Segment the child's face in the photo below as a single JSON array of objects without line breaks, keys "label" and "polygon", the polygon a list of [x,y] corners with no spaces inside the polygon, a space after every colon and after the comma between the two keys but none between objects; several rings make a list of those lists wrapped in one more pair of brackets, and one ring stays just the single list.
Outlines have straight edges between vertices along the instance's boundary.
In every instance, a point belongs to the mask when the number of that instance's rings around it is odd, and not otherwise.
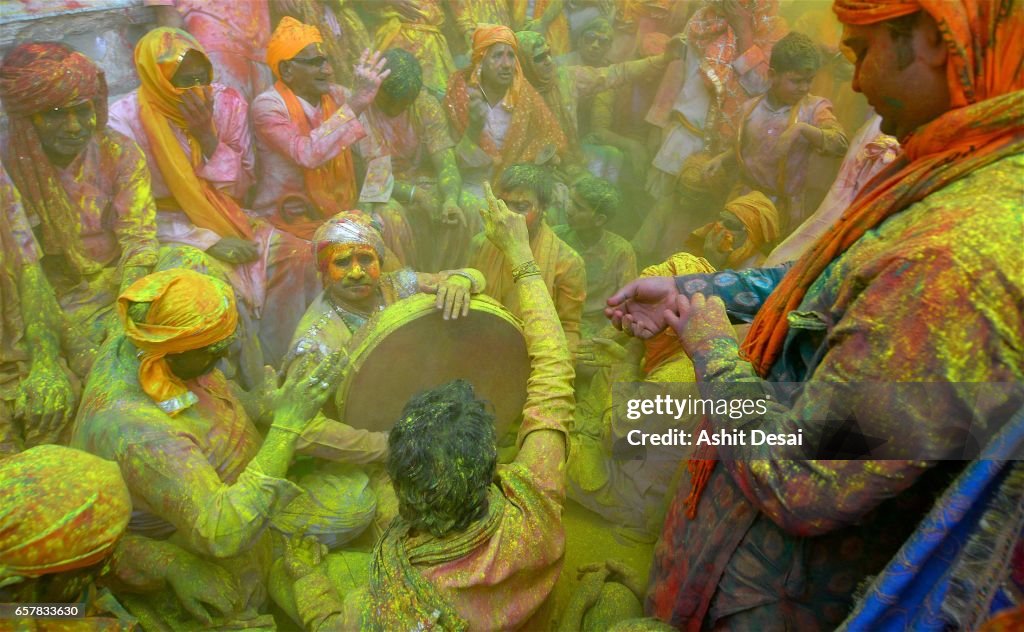
[{"label": "child's face", "polygon": [[567,214],[567,221],[569,226],[575,231],[599,228],[603,225],[606,218],[603,214],[597,214],[595,210],[590,206],[577,194],[574,191],[571,196],[571,202]]},{"label": "child's face", "polygon": [[795,105],[808,94],[817,71],[813,69],[804,69],[802,70],[793,70],[780,73],[772,71],[772,96],[775,101],[784,105]]}]

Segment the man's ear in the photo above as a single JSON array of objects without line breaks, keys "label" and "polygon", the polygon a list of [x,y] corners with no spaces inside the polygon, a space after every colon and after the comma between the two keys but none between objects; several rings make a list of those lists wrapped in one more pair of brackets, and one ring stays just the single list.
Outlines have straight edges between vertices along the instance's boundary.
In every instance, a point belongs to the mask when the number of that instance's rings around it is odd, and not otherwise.
[{"label": "man's ear", "polygon": [[608,215],[601,213],[594,213],[594,225],[599,228],[604,226],[608,220]]},{"label": "man's ear", "polygon": [[938,25],[934,19],[926,11],[920,11],[913,30],[913,40],[915,52],[929,67],[944,67],[948,62],[948,49]]},{"label": "man's ear", "polygon": [[292,65],[288,60],[284,60],[279,63],[278,68],[280,76],[281,81],[286,84],[290,82],[292,75],[291,71]]}]

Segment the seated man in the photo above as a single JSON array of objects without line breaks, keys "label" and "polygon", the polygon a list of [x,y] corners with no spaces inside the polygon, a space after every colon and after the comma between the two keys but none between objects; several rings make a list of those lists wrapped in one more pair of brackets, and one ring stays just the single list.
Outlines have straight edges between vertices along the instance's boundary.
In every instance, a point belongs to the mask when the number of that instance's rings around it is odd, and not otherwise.
[{"label": "seated man", "polygon": [[[571,351],[575,353],[580,341],[583,307],[586,295],[586,274],[583,260],[573,249],[560,239],[544,221],[544,214],[553,196],[553,180],[545,168],[529,164],[511,165],[503,172],[498,184],[498,192],[505,204],[526,218],[534,260],[553,300]],[[517,315],[521,314],[516,287],[520,276],[527,270],[520,270],[481,233],[475,237],[471,246],[470,265],[482,272],[487,281],[486,293],[495,298]]]},{"label": "seated man", "polygon": [[615,217],[621,205],[621,199],[615,187],[606,180],[588,175],[573,183],[570,196],[571,203],[568,215],[568,224],[553,227],[554,233],[580,255],[584,262],[587,284],[581,326],[582,339],[590,340],[609,324],[604,315],[605,299],[625,284],[637,277],[637,263],[631,244],[622,237],[606,229],[606,224]]},{"label": "seated man", "polygon": [[335,354],[318,364],[306,360],[274,395],[276,405],[266,436],[262,438],[216,365],[232,341],[238,321],[233,290],[224,282],[190,270],[178,269],[148,275],[131,286],[119,298],[118,311],[125,329],[103,347],[84,392],[72,445],[117,463],[130,491],[135,514],[129,532],[162,539],[171,537],[192,555],[215,561],[240,579],[242,590],[238,612],[250,619],[266,600],[265,580],[270,545],[268,528],[303,490],[283,477],[297,450],[330,457],[332,428],[309,429],[309,424],[340,377],[343,361]]},{"label": "seated man", "polygon": [[466,382],[457,380],[412,398],[389,437],[388,469],[399,499],[401,514],[377,543],[368,587],[341,595],[322,573],[316,553],[294,555],[287,565],[294,578],[299,613],[307,630],[357,629],[407,630],[418,629],[536,629],[540,621],[532,620],[550,594],[560,574],[564,548],[561,514],[565,487],[566,428],[573,413],[572,362],[551,298],[531,257],[525,219],[509,210],[487,190],[490,206],[484,216],[490,240],[516,268],[529,269],[516,283],[532,370],[518,439],[519,453],[514,463],[498,466],[493,417]]},{"label": "seated man", "polygon": [[[161,243],[191,246],[207,253],[200,262],[186,261],[181,264],[227,278],[241,299],[243,320],[242,345],[247,354],[242,358],[243,370],[264,366],[259,353],[265,354],[266,363],[277,364],[300,316],[316,291],[307,247],[299,240],[264,223],[252,221],[241,206],[252,180],[254,157],[246,103],[234,89],[213,82],[213,67],[196,39],[184,31],[160,27],[145,34],[135,46],[135,64],[142,86],[110,106],[110,126],[134,139],[143,150],[153,179],[153,192],[157,205],[157,236]],[[254,379],[251,373],[242,373],[248,382]],[[255,345],[257,335],[261,348]]]},{"label": "seated man", "polygon": [[[390,199],[392,184],[391,161],[375,137],[367,136],[365,121],[359,119],[373,100],[381,83],[388,75],[378,54],[363,56],[355,70],[353,92],[330,82],[334,73],[322,48],[322,36],[316,28],[285,16],[275,30],[268,46],[268,62],[277,80],[273,88],[261,94],[253,101],[252,112],[260,169],[253,206],[255,211],[282,229],[308,241],[324,220],[358,205],[372,213],[374,205],[382,207]],[[410,261],[415,245],[402,214],[394,209],[379,208],[388,246],[403,261]],[[365,161],[366,174],[361,190],[356,177],[355,156]]]},{"label": "seated man", "polygon": [[769,198],[758,190],[734,198],[725,204],[717,221],[709,223],[694,231],[686,244],[690,253],[704,258],[717,269],[727,269],[738,270],[760,266],[780,237],[780,217],[775,205]]},{"label": "seated man", "polygon": [[[540,96],[525,78],[516,56],[517,44],[514,33],[508,27],[482,24],[474,33],[471,67],[451,75],[444,103],[457,144],[456,152],[464,179],[478,198],[483,199],[483,182],[497,179],[503,169],[510,165],[548,159],[566,149],[565,135]],[[467,217],[473,235],[480,231],[480,218]]]},{"label": "seated man", "polygon": [[390,49],[384,54],[390,74],[382,83],[376,98],[364,116],[373,135],[379,139],[391,157],[396,180],[392,195],[393,202],[400,202],[417,238],[418,269],[431,272],[460,265],[465,262],[472,233],[467,217],[476,218],[480,201],[470,193],[463,194],[462,178],[456,162],[454,146],[443,109],[435,96],[423,88],[422,72],[418,60],[410,53],[401,49]]},{"label": "seated man", "polygon": [[38,263],[38,251],[17,191],[7,178],[6,172],[0,165],[0,459],[32,446],[60,441],[69,421],[74,417],[78,394],[77,384],[72,384],[62,363],[60,342],[61,326],[60,310]]},{"label": "seated man", "polygon": [[42,257],[40,264],[69,325],[64,340],[71,369],[83,379],[109,329],[116,321],[112,310],[119,291],[150,271],[157,261],[156,219],[147,164],[135,143],[106,126],[107,92],[102,72],[90,59],[60,43],[25,43],[7,53],[0,68],[0,94],[8,119],[7,135],[2,139],[2,161],[20,194],[29,223],[35,232]]}]

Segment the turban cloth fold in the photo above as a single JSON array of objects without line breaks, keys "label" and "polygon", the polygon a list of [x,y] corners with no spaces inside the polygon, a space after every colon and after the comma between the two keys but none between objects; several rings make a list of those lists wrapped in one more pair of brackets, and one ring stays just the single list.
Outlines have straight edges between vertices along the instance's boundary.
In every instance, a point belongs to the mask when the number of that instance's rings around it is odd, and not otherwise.
[{"label": "turban cloth fold", "polygon": [[126,528],[131,515],[131,499],[117,464],[85,452],[63,446],[47,444],[35,447],[0,461],[0,586],[10,577],[33,577],[83,568],[99,562],[109,555]]},{"label": "turban cloth fold", "polygon": [[358,210],[342,212],[334,216],[319,227],[313,238],[313,246],[318,265],[322,273],[326,270],[332,246],[356,244],[366,245],[374,249],[380,261],[385,260],[386,248],[380,230],[369,216]]},{"label": "turban cloth fold", "polygon": [[514,107],[519,97],[523,82],[523,73],[518,60],[518,45],[515,34],[510,28],[506,26],[480,23],[473,34],[472,43],[470,71],[468,85],[479,86],[483,60],[488,50],[496,44],[508,44],[512,49],[513,53],[517,53],[512,83],[506,95],[504,100],[508,107]]},{"label": "turban cloth fold", "polygon": [[[178,206],[197,227],[208,229],[223,237],[236,237],[252,241],[253,235],[249,221],[236,201],[199,177],[196,172],[202,162],[202,150],[198,141],[189,131],[180,109],[183,92],[192,89],[172,86],[171,80],[187,54],[193,51],[202,55],[210,69],[212,79],[212,68],[201,45],[193,36],[183,30],[163,27],[151,30],[138,41],[134,53],[134,61],[141,84],[138,92],[139,116],[149,142],[154,161]],[[172,125],[185,133],[191,154],[187,155],[172,130]],[[205,99],[205,92],[198,93]]]},{"label": "turban cloth fold", "polygon": [[[138,376],[143,391],[164,411],[172,416],[196,402],[194,397],[180,379],[174,375],[166,361],[166,356],[203,348],[226,339],[235,332],[238,317],[232,288],[220,280],[186,269],[173,269],[151,274],[138,280],[119,296],[117,306],[127,339],[142,351]],[[129,310],[133,303],[148,303],[149,307],[144,319],[135,320]]]},{"label": "turban cloth fold", "polygon": [[923,10],[935,20],[949,51],[947,78],[953,107],[958,108],[1010,92],[1024,89],[1024,75],[1020,62],[1024,55],[1024,8],[1018,0],[834,0],[833,9],[841,23],[853,25],[868,25],[912,14]]},{"label": "turban cloth fold", "polygon": [[9,118],[9,135],[2,150],[2,161],[12,181],[18,189],[28,213],[36,216],[41,220],[42,244],[46,255],[63,255],[74,274],[86,275],[98,272],[103,265],[87,257],[80,237],[81,229],[80,211],[71,203],[56,170],[45,153],[31,117],[36,114],[92,101],[95,112],[97,129],[105,128],[107,116],[107,87],[104,74],[89,58],[63,44],[43,42],[22,44],[8,52],[0,66],[0,98]]},{"label": "turban cloth fold", "polygon": [[304,24],[288,15],[281,20],[271,36],[267,46],[267,63],[276,79],[280,80],[279,63],[293,58],[306,47],[315,43],[322,43],[322,35],[317,27]]}]

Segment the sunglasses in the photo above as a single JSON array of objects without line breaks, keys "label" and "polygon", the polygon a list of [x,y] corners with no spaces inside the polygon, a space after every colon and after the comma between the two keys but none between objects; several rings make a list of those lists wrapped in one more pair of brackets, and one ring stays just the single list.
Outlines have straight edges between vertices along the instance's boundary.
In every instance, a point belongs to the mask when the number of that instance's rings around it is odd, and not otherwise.
[{"label": "sunglasses", "polygon": [[329,61],[326,56],[321,55],[310,58],[293,58],[289,61],[301,64],[310,67],[317,68],[321,67]]}]

